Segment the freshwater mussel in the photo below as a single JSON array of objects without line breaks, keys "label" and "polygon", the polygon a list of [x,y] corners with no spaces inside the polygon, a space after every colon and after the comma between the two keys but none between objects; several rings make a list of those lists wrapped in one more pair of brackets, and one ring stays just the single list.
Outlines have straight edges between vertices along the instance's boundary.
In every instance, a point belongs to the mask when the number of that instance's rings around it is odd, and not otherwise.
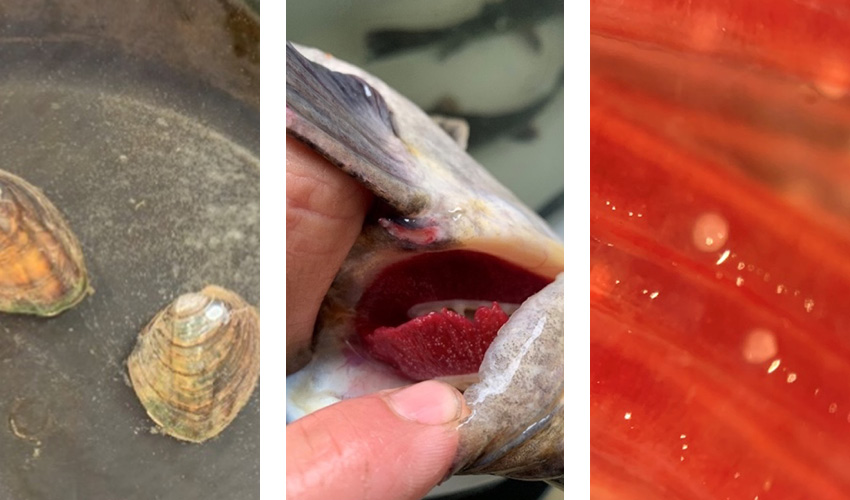
[{"label": "freshwater mussel", "polygon": [[0,312],[27,314],[50,317],[57,315],[81,302],[91,291],[80,244],[59,211],[40,190],[23,179],[10,173],[0,170]]},{"label": "freshwater mussel", "polygon": [[183,294],[155,316],[139,335],[137,343],[127,362],[132,386],[148,414],[160,427],[163,432],[178,439],[198,443],[214,437],[230,424],[248,401],[259,379],[259,312],[233,292],[216,286],[207,286],[201,292]]}]

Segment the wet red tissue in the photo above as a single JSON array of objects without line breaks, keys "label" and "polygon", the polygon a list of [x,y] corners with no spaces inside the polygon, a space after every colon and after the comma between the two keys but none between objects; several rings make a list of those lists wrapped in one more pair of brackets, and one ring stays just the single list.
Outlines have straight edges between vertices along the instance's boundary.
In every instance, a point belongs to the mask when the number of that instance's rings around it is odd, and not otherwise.
[{"label": "wet red tissue", "polygon": [[412,380],[426,380],[438,377],[477,373],[487,349],[509,316],[494,302],[491,307],[479,307],[472,320],[445,308],[440,312],[433,312],[405,323],[398,327],[381,327],[365,338],[364,343],[373,357],[390,365]]},{"label": "wet red tissue", "polygon": [[772,68],[778,72],[817,82],[835,89],[850,87],[850,70],[846,67],[850,56],[850,47],[847,43],[848,5],[843,2],[811,0],[803,1],[786,0],[772,2],[768,7],[761,1],[708,0],[671,1],[667,0],[597,0],[591,2],[591,32],[687,53],[710,56],[714,61]]},{"label": "wet red tissue", "polygon": [[[508,317],[498,303],[519,305],[551,281],[491,255],[465,250],[454,250],[420,254],[387,267],[369,285],[357,305],[355,326],[363,345],[370,356],[394,367],[402,374],[414,380],[423,380],[436,377],[476,373],[488,346]],[[452,300],[493,302],[491,307],[478,307],[472,320],[453,311],[432,312],[419,318],[411,318],[407,315],[411,307],[425,303]]]},{"label": "wet red tissue", "polygon": [[[850,67],[850,58],[838,64],[831,55],[850,46],[850,17],[829,15],[836,9],[816,2],[734,3],[628,1],[593,3],[591,46],[591,490],[594,499],[849,499],[850,487],[850,100],[838,93],[811,92],[829,79],[816,70]],[[839,37],[836,25],[842,24],[844,42],[832,52],[821,42]],[[808,47],[806,58],[793,55],[788,39]],[[820,35],[817,20],[825,17],[831,22]],[[679,31],[695,38],[675,38]],[[747,39],[748,49],[735,49]],[[782,17],[796,11],[797,19]]]}]

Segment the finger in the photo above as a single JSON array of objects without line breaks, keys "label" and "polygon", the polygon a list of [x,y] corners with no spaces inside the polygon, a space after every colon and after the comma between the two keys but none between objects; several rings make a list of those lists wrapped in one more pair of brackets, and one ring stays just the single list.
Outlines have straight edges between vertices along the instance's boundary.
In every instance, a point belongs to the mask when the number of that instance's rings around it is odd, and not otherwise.
[{"label": "finger", "polygon": [[308,346],[320,304],[340,266],[359,233],[372,196],[352,178],[335,167],[299,141],[287,136],[286,163],[286,271],[287,371],[298,362],[294,356],[304,352]]},{"label": "finger", "polygon": [[353,500],[419,500],[448,473],[458,444],[457,424],[469,414],[460,393],[445,383],[427,381],[396,391],[343,401],[301,419],[287,427],[287,499],[307,500],[335,498]]}]

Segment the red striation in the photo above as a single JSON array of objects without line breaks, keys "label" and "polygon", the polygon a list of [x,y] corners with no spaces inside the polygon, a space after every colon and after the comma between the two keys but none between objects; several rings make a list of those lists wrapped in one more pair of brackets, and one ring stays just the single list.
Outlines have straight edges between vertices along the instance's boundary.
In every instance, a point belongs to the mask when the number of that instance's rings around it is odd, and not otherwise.
[{"label": "red striation", "polygon": [[492,307],[479,307],[471,320],[455,312],[445,309],[409,321],[398,327],[380,327],[364,338],[364,343],[373,357],[390,365],[412,380],[425,380],[444,376],[477,373],[486,351],[501,327],[509,318],[494,301]]},{"label": "red striation", "polygon": [[488,346],[507,317],[498,305],[478,308],[473,322],[454,312],[431,313],[421,318],[411,319],[407,313],[412,306],[428,302],[458,299],[518,304],[541,289],[551,281],[493,256],[473,251],[453,250],[420,254],[389,266],[380,273],[366,289],[357,306],[356,329],[370,355],[393,366],[410,378],[420,380],[440,376],[476,373]]},{"label": "red striation", "polygon": [[[839,37],[831,23],[816,37],[821,16],[846,25],[839,50],[850,50],[850,24],[827,9],[788,21],[787,13],[815,3],[770,3],[758,17],[757,3],[654,2],[626,1],[618,24],[597,14],[614,15],[605,2],[594,2],[591,43],[591,488],[595,499],[850,499],[850,202],[850,106],[847,99],[827,99],[806,91],[816,63],[831,46],[818,44]],[[694,243],[698,221],[723,219],[729,235],[709,251]],[[707,12],[713,13],[721,30],[712,46],[668,36],[675,29],[694,37]],[[791,52],[789,41],[806,45],[808,60]],[[733,40],[745,40],[753,46],[742,50]],[[693,19],[684,5],[693,5]]]},{"label": "red striation", "polygon": [[844,2],[809,0],[801,1],[784,0],[771,2],[724,0],[596,0],[591,3],[590,32],[686,53],[704,55],[728,64],[744,64],[819,82],[837,89],[847,89],[850,85],[850,46],[847,42],[850,23],[850,6]]}]

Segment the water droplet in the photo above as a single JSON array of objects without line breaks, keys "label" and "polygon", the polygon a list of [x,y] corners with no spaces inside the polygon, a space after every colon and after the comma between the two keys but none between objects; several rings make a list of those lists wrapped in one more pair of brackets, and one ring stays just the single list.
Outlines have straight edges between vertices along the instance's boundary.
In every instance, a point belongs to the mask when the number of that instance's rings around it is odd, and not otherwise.
[{"label": "water droplet", "polygon": [[683,444],[682,446],[682,450],[686,450],[688,449],[688,445],[687,444]]},{"label": "water droplet", "polygon": [[804,307],[806,311],[806,312],[810,312],[813,310],[814,306],[814,301],[811,299],[806,299],[804,302]]},{"label": "water droplet", "polygon": [[833,402],[829,407],[828,410],[830,414],[833,414],[837,412],[838,404]]},{"label": "water droplet", "polygon": [[642,218],[643,216],[643,214],[639,213],[638,212],[637,217]]},{"label": "water droplet", "polygon": [[739,288],[740,287],[743,285],[744,281],[743,277],[740,276],[736,278],[736,284]]},{"label": "water droplet", "polygon": [[792,383],[797,379],[797,375],[796,374],[792,372],[793,373],[788,374],[787,379],[787,383]]},{"label": "water droplet", "polygon": [[785,292],[785,286],[780,284],[780,285],[777,286],[776,291],[777,294],[781,294]]},{"label": "water droplet", "polygon": [[625,412],[624,419],[626,420],[630,420],[632,415],[631,412],[627,412],[626,414]]},{"label": "water droplet", "polygon": [[681,434],[680,437],[680,439],[685,439],[686,437],[686,435],[685,434]]},{"label": "water droplet", "polygon": [[716,263],[716,265],[720,265],[727,260],[730,254],[730,250],[726,249],[728,250],[724,251],[718,259]]},{"label": "water droplet", "polygon": [[620,284],[620,280],[615,280],[615,284]]},{"label": "water droplet", "polygon": [[656,291],[652,293],[651,292],[650,297],[652,299],[656,299],[654,298],[658,297],[659,293],[660,292]]},{"label": "water droplet", "polygon": [[648,292],[648,290],[647,289],[643,289],[642,292],[642,294],[647,294]]},{"label": "water droplet", "polygon": [[733,476],[734,479],[736,479],[740,478],[741,475],[740,472],[736,472]]},{"label": "water droplet", "polygon": [[779,367],[781,363],[781,359],[777,359],[772,362],[767,371],[769,374],[774,372]]},{"label": "water droplet", "polygon": [[463,216],[463,209],[459,207],[455,207],[454,209],[450,210],[449,209],[449,213],[453,215],[451,217],[453,221],[456,221],[460,220]]},{"label": "water droplet", "polygon": [[631,211],[629,211],[628,214],[630,217],[634,215],[635,214]]},{"label": "water droplet", "polygon": [[705,213],[698,217],[694,224],[692,232],[692,239],[693,243],[698,250],[706,252],[712,252],[718,250],[724,246],[728,238],[729,227],[725,218],[715,213]]},{"label": "water droplet", "polygon": [[739,270],[743,270],[745,267],[745,263],[742,261],[738,263],[737,268]]},{"label": "water droplet", "polygon": [[605,202],[606,206],[610,206],[610,201],[607,201]]},{"label": "water droplet", "polygon": [[750,331],[744,340],[742,347],[742,353],[745,360],[754,364],[761,364],[776,356],[778,349],[776,338],[774,333],[769,330],[761,328],[757,328]]},{"label": "water droplet", "polygon": [[612,205],[611,210],[614,211],[616,210],[616,206],[613,206]]}]

